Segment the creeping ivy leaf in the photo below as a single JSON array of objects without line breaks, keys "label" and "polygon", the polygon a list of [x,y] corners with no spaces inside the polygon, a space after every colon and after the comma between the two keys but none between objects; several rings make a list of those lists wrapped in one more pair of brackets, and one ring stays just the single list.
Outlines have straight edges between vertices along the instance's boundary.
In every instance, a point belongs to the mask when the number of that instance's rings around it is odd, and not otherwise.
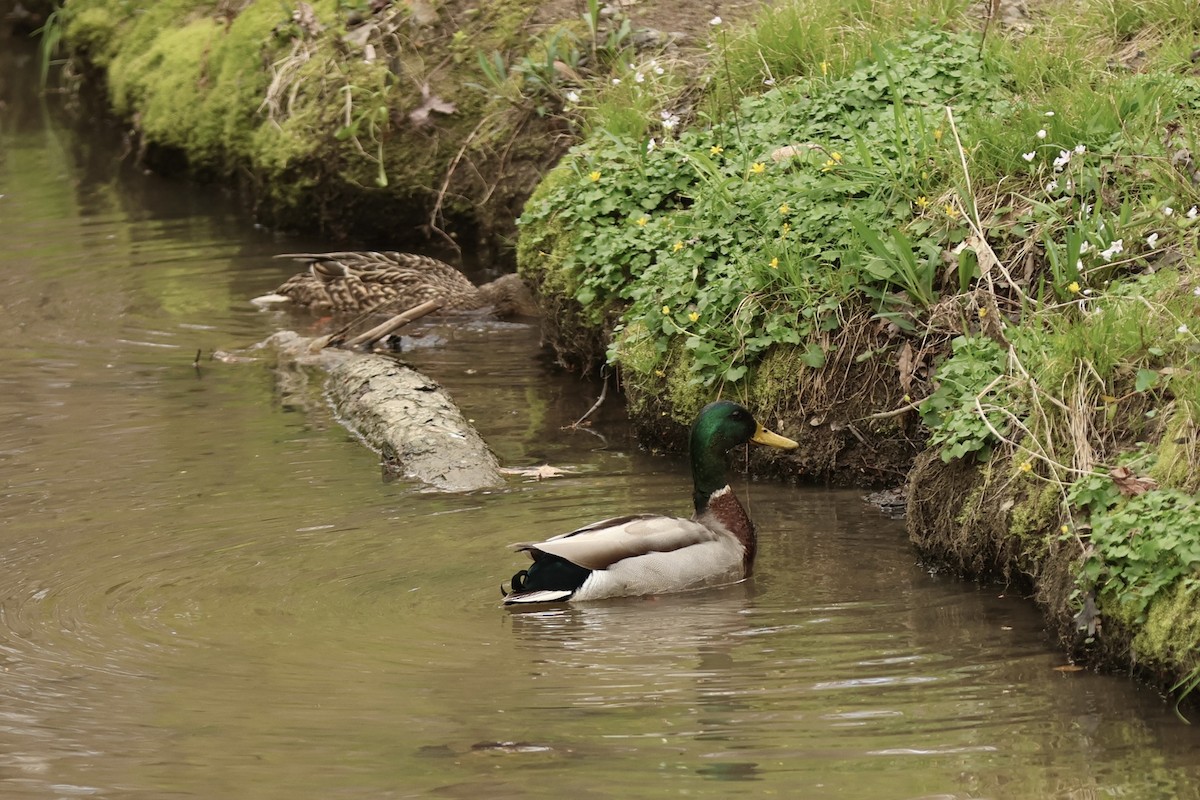
[{"label": "creeping ivy leaf", "polygon": [[1153,370],[1143,369],[1139,369],[1135,381],[1135,391],[1142,392],[1154,387],[1158,384],[1160,377],[1159,373]]},{"label": "creeping ivy leaf", "polygon": [[812,343],[801,357],[802,362],[816,370],[824,366],[826,359],[825,353],[819,345]]}]

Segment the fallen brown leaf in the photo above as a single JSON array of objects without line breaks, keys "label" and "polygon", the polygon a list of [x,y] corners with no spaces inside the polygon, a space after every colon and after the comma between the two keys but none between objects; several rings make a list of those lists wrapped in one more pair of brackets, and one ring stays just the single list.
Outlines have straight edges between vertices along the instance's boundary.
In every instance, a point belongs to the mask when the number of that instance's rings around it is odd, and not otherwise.
[{"label": "fallen brown leaf", "polygon": [[1138,477],[1127,467],[1118,467],[1110,470],[1109,474],[1123,496],[1128,497],[1134,497],[1156,488],[1158,483],[1153,479],[1148,477]]}]

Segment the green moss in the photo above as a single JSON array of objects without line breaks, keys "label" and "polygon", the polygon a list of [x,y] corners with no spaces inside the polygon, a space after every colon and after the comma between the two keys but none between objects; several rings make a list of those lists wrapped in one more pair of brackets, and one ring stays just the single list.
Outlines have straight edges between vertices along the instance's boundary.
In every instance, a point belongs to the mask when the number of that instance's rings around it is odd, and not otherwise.
[{"label": "green moss", "polygon": [[1200,657],[1200,592],[1186,579],[1175,582],[1173,590],[1164,592],[1151,603],[1144,623],[1133,640],[1134,649],[1138,659],[1160,665],[1195,665]]},{"label": "green moss", "polygon": [[983,505],[986,482],[982,482],[974,487],[964,499],[955,520],[958,525],[968,527],[975,521]]},{"label": "green moss", "polygon": [[805,366],[801,359],[804,352],[802,348],[786,345],[778,345],[771,348],[749,376],[750,391],[754,399],[756,408],[768,409],[777,414],[782,413],[794,407],[800,387],[800,377],[803,372],[813,368]]},{"label": "green moss", "polygon": [[[524,223],[517,244],[517,263],[520,274],[541,286],[543,294],[553,292],[560,295],[573,296],[577,286],[577,277],[571,272],[573,234],[562,223],[559,215],[552,214],[540,217],[531,217]],[[544,198],[557,193],[576,180],[572,157],[566,157],[543,178],[529,199],[527,206],[536,206]]]},{"label": "green moss", "polygon": [[[1200,490],[1200,472],[1196,469],[1198,441],[1198,433],[1195,419],[1190,411],[1191,403],[1179,403],[1175,407],[1170,420],[1167,424],[1158,447],[1154,466],[1150,469],[1150,474],[1161,486],[1177,488],[1193,494]],[[1190,397],[1200,399],[1200,395],[1192,391]]]},{"label": "green moss", "polygon": [[204,112],[204,104],[197,102],[198,85],[207,73],[209,55],[221,28],[214,19],[204,19],[162,32],[149,48],[135,55],[118,57],[110,74],[114,106],[123,115],[139,114],[141,128],[146,136],[157,143],[190,150],[198,161],[208,161],[220,143],[212,121]]},{"label": "green moss", "polygon": [[1008,523],[1008,534],[1020,542],[1022,556],[1039,560],[1047,554],[1053,536],[1057,535],[1058,519],[1061,512],[1062,495],[1058,485],[1026,477],[1020,480],[1025,486],[1014,486],[1021,495],[1011,510]]},{"label": "green moss", "polygon": [[99,69],[106,69],[111,62],[114,52],[115,33],[118,21],[107,7],[87,8],[77,11],[73,8],[65,18],[66,32],[66,40],[70,43],[72,52],[78,57],[82,57]]},{"label": "green moss", "polygon": [[[454,46],[508,52],[529,36],[524,27],[533,9],[515,0],[502,0],[463,16],[438,8],[438,20],[400,26],[396,49],[369,62],[343,40],[344,9],[339,0],[317,0],[311,4],[324,30],[315,34],[303,32],[292,22],[290,7],[271,0],[252,0],[223,17],[212,0],[169,0],[137,5],[121,0],[75,0],[67,15],[66,38],[75,55],[104,70],[115,111],[134,120],[147,145],[178,150],[192,167],[211,175],[247,175],[277,213],[304,208],[303,214],[343,213],[347,189],[367,195],[360,200],[378,208],[428,203],[466,141],[481,130],[496,130],[498,136],[514,136],[515,127],[500,114],[500,101],[469,87],[482,82],[475,59],[445,59],[443,51]],[[428,130],[414,131],[407,115],[424,102],[422,88],[455,104],[455,112],[439,116]],[[442,209],[478,212],[478,205],[451,192]],[[492,113],[505,124],[481,127],[480,120]],[[479,159],[500,167],[501,159]]]}]

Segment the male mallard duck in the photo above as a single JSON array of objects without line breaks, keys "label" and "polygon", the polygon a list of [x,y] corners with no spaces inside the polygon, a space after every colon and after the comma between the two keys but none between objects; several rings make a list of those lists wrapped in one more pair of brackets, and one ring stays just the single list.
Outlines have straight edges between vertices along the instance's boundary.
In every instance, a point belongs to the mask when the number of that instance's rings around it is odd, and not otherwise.
[{"label": "male mallard duck", "polygon": [[498,316],[537,315],[537,307],[527,287],[519,276],[507,275],[477,288],[456,268],[432,257],[391,251],[373,252],[339,252],[319,254],[284,254],[275,257],[293,259],[306,264],[309,269],[290,278],[271,294],[255,299],[258,303],[289,302],[320,312],[358,313],[370,310],[387,301],[394,301],[381,310],[397,313],[433,299],[443,300],[443,311],[465,311],[492,306]]},{"label": "male mallard duck", "polygon": [[765,430],[744,407],[729,401],[717,401],[703,408],[691,430],[690,447],[694,485],[694,514],[690,519],[646,514],[609,518],[538,543],[519,544],[516,549],[530,553],[534,564],[513,576],[511,590],[505,597],[506,604],[585,600],[681,591],[734,582],[750,575],[756,552],[755,527],[726,480],[725,454],[731,448],[750,441],[784,449],[797,448],[796,442]]}]

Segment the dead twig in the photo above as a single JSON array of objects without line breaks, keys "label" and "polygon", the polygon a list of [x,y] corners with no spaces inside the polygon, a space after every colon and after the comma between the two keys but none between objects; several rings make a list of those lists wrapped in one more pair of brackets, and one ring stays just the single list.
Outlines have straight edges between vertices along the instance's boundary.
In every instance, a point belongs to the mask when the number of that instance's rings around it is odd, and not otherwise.
[{"label": "dead twig", "polygon": [[394,316],[388,320],[349,340],[345,345],[351,347],[362,347],[369,348],[382,339],[408,324],[439,309],[444,305],[444,300],[434,299],[421,304]]},{"label": "dead twig", "polygon": [[605,374],[600,395],[588,411],[572,424],[564,427],[567,430],[577,430],[585,420],[587,420],[602,404],[606,398],[608,381],[608,375]]},{"label": "dead twig", "polygon": [[460,162],[464,157],[470,144],[488,119],[479,122],[466,138],[448,167],[438,192],[434,206],[430,213],[429,222],[430,229],[437,233],[449,243],[455,250],[457,254],[461,256],[461,250],[456,241],[441,228],[438,223],[451,180]]}]

